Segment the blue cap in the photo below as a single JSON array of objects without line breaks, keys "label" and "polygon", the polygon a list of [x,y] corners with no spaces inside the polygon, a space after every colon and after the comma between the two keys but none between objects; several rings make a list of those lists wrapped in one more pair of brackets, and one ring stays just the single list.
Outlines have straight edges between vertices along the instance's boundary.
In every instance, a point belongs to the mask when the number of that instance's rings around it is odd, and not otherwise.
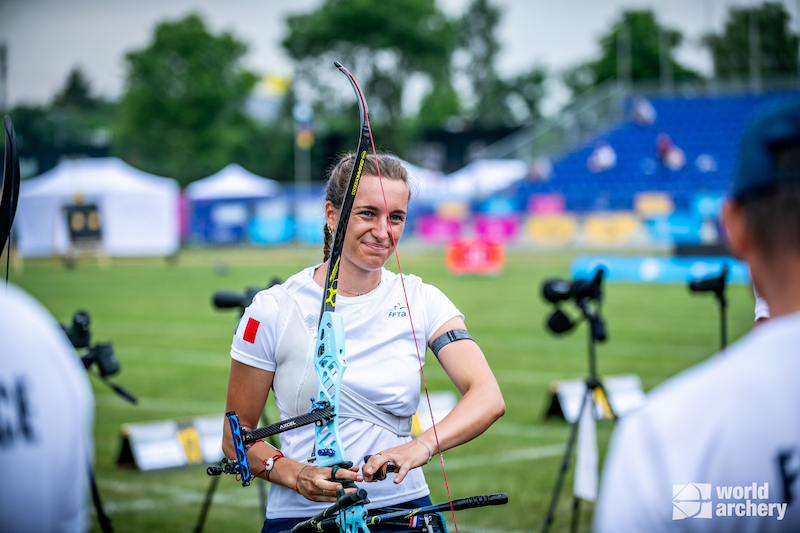
[{"label": "blue cap", "polygon": [[737,164],[734,172],[732,196],[737,201],[745,200],[759,194],[771,191],[786,185],[800,186],[800,97],[767,105],[760,109],[750,121],[741,140]]}]

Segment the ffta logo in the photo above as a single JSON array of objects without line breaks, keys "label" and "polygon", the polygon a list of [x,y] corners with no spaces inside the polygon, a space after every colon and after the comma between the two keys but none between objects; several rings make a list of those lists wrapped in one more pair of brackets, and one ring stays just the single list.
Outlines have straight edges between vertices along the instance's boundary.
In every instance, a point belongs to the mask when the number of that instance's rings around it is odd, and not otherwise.
[{"label": "ffta logo", "polygon": [[389,313],[387,317],[407,317],[407,307],[402,305],[401,303],[397,303]]},{"label": "ffta logo", "polygon": [[701,483],[692,483],[684,485],[673,485],[673,520],[679,520],[689,518],[712,518],[711,484]]}]

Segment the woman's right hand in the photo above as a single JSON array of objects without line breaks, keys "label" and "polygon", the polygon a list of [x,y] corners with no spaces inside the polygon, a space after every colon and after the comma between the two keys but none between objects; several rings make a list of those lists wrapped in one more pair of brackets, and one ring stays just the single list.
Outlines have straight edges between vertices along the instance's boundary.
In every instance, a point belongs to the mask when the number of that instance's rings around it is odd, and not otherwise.
[{"label": "woman's right hand", "polygon": [[[312,501],[334,503],[337,499],[337,491],[342,489],[342,483],[330,481],[331,477],[332,468],[328,467],[319,467],[308,465],[303,465],[298,472],[295,485],[297,492]],[[363,476],[358,473],[359,468],[354,466],[350,469],[339,469],[336,474],[338,480],[346,480],[355,482],[359,482],[363,481]],[[356,488],[348,488],[345,492],[352,492]]]}]

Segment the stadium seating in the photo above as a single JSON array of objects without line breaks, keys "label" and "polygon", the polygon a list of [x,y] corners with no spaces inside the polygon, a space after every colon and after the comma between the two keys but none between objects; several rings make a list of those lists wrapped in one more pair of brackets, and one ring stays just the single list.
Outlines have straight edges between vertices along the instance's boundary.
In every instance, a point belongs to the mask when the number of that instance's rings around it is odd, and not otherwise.
[{"label": "stadium seating", "polygon": [[[644,126],[628,121],[594,138],[553,164],[553,179],[546,182],[523,182],[506,191],[524,209],[532,195],[559,193],[565,197],[567,211],[635,210],[634,197],[640,191],[658,191],[671,197],[677,210],[692,211],[698,193],[720,194],[726,192],[735,163],[738,141],[751,114],[759,105],[799,95],[800,92],[729,97],[701,98],[655,98],[650,101],[657,114],[654,124]],[[679,170],[671,170],[661,163],[656,152],[656,137],[662,133],[668,134],[675,145],[685,152],[686,164]],[[601,140],[607,143],[616,151],[616,164],[612,169],[592,173],[587,167],[587,160]]]}]

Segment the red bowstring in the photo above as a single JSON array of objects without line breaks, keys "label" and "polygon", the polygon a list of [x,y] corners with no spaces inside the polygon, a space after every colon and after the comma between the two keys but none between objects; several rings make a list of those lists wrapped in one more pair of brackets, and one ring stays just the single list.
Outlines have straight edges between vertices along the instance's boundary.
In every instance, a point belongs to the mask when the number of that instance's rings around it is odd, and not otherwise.
[{"label": "red bowstring", "polygon": [[[392,222],[389,214],[388,203],[386,197],[376,151],[366,107],[363,103],[364,99],[360,89],[356,83],[355,85],[364,106],[365,119],[368,129],[370,138],[370,142],[373,152],[386,211],[390,234],[395,252],[396,259],[405,301],[408,312],[414,343],[418,358],[422,380],[427,401],[436,443],[437,451],[439,456],[455,531],[458,532],[454,509],[445,470],[443,455],[439,445],[438,436],[428,391],[427,383],[424,372],[419,348],[414,327],[412,315],[405,285],[396,242],[392,229]],[[352,79],[352,76],[346,68],[342,67],[347,73]]]}]

